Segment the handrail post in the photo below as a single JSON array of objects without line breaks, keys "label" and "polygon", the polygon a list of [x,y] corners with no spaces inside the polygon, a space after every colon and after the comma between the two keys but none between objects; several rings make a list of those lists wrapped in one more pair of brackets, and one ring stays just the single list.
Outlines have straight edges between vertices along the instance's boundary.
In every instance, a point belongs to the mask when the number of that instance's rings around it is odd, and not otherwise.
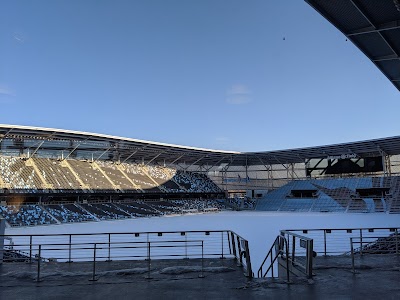
[{"label": "handrail post", "polygon": [[323,233],[324,231],[324,256],[327,256],[327,247],[326,234],[326,230],[324,229]]},{"label": "handrail post", "polygon": [[89,280],[91,281],[97,281],[95,272],[96,272],[96,251],[97,245],[95,242],[93,250],[93,264],[92,279]]},{"label": "handrail post", "polygon": [[238,253],[239,259],[237,264],[238,266],[242,266],[242,257],[241,253],[242,253],[241,245],[239,236],[236,236],[237,240],[238,248]]},{"label": "handrail post", "polygon": [[232,252],[234,256],[234,260],[237,260],[237,256],[236,245],[234,237],[234,233],[232,232],[230,232],[231,234],[232,251]]},{"label": "handrail post", "polygon": [[152,279],[151,274],[151,242],[147,242],[147,252],[148,268],[148,275],[144,278],[148,279]]},{"label": "handrail post", "polygon": [[29,263],[32,263],[32,235],[30,235],[30,241],[29,252],[30,260],[29,258]]},{"label": "handrail post", "polygon": [[313,274],[313,241],[312,239],[307,241],[307,263],[306,270],[307,276],[310,280],[312,278]]},{"label": "handrail post", "polygon": [[363,242],[362,229],[359,230],[360,234],[360,254],[362,257],[363,253]]},{"label": "handrail post", "polygon": [[185,259],[188,259],[187,244],[187,235],[185,232]]},{"label": "handrail post", "polygon": [[41,261],[41,245],[39,245],[38,248],[38,258],[37,273],[37,277],[36,281],[39,282],[41,281],[40,278]]},{"label": "handrail post", "polygon": [[72,247],[71,249],[72,245],[72,236],[73,235],[69,234],[69,256],[68,263],[71,263],[72,261],[72,256],[71,258],[72,254]]},{"label": "handrail post", "polygon": [[268,255],[271,253],[270,258],[271,262],[270,265],[271,265],[272,279],[274,276],[274,266],[272,252],[269,252]]},{"label": "handrail post", "polygon": [[398,230],[396,227],[395,231],[395,235],[396,247],[396,255],[399,255],[399,243],[398,234]]},{"label": "handrail post", "polygon": [[353,238],[351,237],[350,239],[351,253],[352,267],[352,271],[354,275],[355,273],[355,268],[354,253],[353,242]]},{"label": "handrail post", "polygon": [[226,231],[227,237],[227,242],[229,249],[229,254],[232,254],[232,252],[230,240],[230,236],[228,231]]},{"label": "handrail post", "polygon": [[201,249],[202,253],[201,264],[201,275],[200,273],[199,278],[204,278],[204,241],[201,241]]},{"label": "handrail post", "polygon": [[292,265],[294,265],[295,257],[296,239],[295,241],[295,238],[297,237],[293,236],[292,237],[292,254],[291,261]]},{"label": "handrail post", "polygon": [[219,258],[224,259],[225,259],[224,254],[224,238],[223,231],[221,231],[221,257]]},{"label": "handrail post", "polygon": [[244,242],[245,248],[246,258],[245,256],[246,261],[247,275],[249,279],[253,278],[253,274],[252,269],[250,255],[250,251],[249,247],[248,242],[246,239]]},{"label": "handrail post", "polygon": [[288,243],[285,237],[283,237],[285,246],[286,256],[285,254],[286,258],[286,269],[287,283],[291,282],[290,281],[290,277],[289,264],[289,256],[288,258],[289,247]]},{"label": "handrail post", "polygon": [[108,236],[108,257],[107,262],[110,262],[111,260],[111,250],[110,246],[111,242],[111,233],[109,233]]}]

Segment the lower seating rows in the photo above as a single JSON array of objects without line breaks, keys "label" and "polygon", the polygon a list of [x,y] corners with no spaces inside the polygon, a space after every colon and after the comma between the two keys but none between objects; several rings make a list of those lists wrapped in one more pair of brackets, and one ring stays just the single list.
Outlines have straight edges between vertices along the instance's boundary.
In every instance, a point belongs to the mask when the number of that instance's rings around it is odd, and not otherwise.
[{"label": "lower seating rows", "polygon": [[208,208],[216,208],[221,209],[220,200],[184,200],[166,201],[162,200],[156,201],[135,201],[129,200],[124,202],[90,203],[48,204],[27,204],[18,206],[16,205],[0,205],[0,213],[10,226],[29,226],[50,224],[82,222],[90,221],[119,219],[139,217],[146,217],[159,216],[184,213],[184,209],[196,207],[200,212]]}]

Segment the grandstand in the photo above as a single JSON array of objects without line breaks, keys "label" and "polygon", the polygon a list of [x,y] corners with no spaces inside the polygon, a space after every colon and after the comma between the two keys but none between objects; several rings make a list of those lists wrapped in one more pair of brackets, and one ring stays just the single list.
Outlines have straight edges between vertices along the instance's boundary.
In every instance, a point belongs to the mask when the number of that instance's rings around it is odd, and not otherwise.
[{"label": "grandstand", "polygon": [[264,211],[390,213],[400,213],[400,137],[396,137],[342,144],[288,150],[246,153],[195,148],[157,143],[97,134],[54,129],[7,125],[0,125],[1,144],[0,151],[0,212],[9,226],[30,226],[157,216],[198,212],[206,212],[223,209],[254,209]]}]

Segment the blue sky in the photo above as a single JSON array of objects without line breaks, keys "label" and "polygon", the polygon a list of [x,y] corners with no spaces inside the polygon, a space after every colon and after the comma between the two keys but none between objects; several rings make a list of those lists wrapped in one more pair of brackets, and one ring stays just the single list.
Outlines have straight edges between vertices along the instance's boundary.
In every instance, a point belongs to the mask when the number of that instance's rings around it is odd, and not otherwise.
[{"label": "blue sky", "polygon": [[335,28],[302,0],[266,1],[209,0],[83,1],[21,1],[3,0],[0,5],[0,123],[49,127],[94,132],[162,142],[226,150],[251,151],[282,149],[335,143],[399,135],[400,94],[383,74],[350,42]]}]

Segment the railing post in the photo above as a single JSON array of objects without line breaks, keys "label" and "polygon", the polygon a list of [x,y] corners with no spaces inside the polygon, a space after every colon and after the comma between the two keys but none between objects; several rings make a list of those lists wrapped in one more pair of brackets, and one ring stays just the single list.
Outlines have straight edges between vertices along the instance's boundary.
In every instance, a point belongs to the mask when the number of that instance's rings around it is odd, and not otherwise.
[{"label": "railing post", "polygon": [[204,241],[201,241],[201,249],[202,253],[201,264],[201,275],[200,273],[199,278],[204,278]]},{"label": "railing post", "polygon": [[292,258],[291,256],[292,265],[294,265],[295,255],[295,251],[296,243],[295,236],[292,236]]},{"label": "railing post", "polygon": [[108,236],[108,257],[107,261],[110,262],[111,260],[111,247],[110,249],[111,241],[111,233],[109,233]]},{"label": "railing post", "polygon": [[352,271],[354,275],[355,273],[355,267],[354,254],[353,239],[354,238],[350,238],[351,253],[352,267]]},{"label": "railing post", "polygon": [[69,238],[69,258],[68,263],[71,263],[72,261],[72,247],[71,249],[72,245],[72,236],[70,233]]},{"label": "railing post", "polygon": [[236,236],[237,240],[238,250],[238,254],[239,258],[238,262],[238,266],[242,266],[242,257],[241,253],[242,253],[241,245],[239,236]]},{"label": "railing post", "polygon": [[95,242],[93,250],[93,264],[92,279],[89,280],[92,281],[97,281],[96,276],[95,278],[96,274],[95,275],[96,271],[96,251],[97,245]]},{"label": "railing post", "polygon": [[234,256],[234,259],[237,260],[237,256],[236,245],[234,237],[234,233],[233,232],[229,232],[231,233],[231,240],[232,248],[232,252]]},{"label": "railing post", "polygon": [[147,242],[147,252],[148,268],[148,275],[144,278],[148,279],[152,279],[151,274],[151,242]]},{"label": "railing post", "polygon": [[32,263],[32,234],[30,237],[29,255],[30,257],[29,262]]},{"label": "railing post", "polygon": [[247,275],[249,279],[253,278],[252,266],[251,265],[250,252],[248,242],[249,241],[245,240],[244,245],[245,245],[246,261]]},{"label": "railing post", "polygon": [[290,278],[289,263],[288,253],[289,251],[289,246],[286,238],[284,236],[284,240],[286,255],[285,254],[286,264],[286,272],[287,280],[288,284],[290,282]]},{"label": "railing post", "polygon": [[38,258],[37,273],[37,277],[36,281],[39,282],[41,281],[40,278],[41,261],[41,245],[39,245],[38,248]]},{"label": "railing post", "polygon": [[224,239],[223,230],[221,233],[221,257],[220,257],[221,259],[225,259],[224,254]]},{"label": "railing post", "polygon": [[232,254],[231,244],[230,240],[230,236],[228,231],[226,231],[228,244],[229,250],[229,254]]},{"label": "railing post", "polygon": [[185,233],[185,258],[188,259],[187,244],[187,233]]},{"label": "railing post", "polygon": [[360,254],[362,257],[363,253],[363,240],[362,229],[359,230],[360,234]]},{"label": "railing post", "polygon": [[271,262],[270,263],[272,275],[272,279],[274,276],[274,270],[273,257],[271,252],[270,258]]},{"label": "railing post", "polygon": [[307,240],[307,263],[306,270],[307,276],[310,280],[312,278],[313,274],[313,240],[309,240],[308,242]]},{"label": "railing post", "polygon": [[395,231],[395,235],[396,247],[396,255],[399,255],[399,245],[398,234],[398,230],[396,227]]},{"label": "railing post", "polygon": [[326,235],[326,231],[324,228],[324,256],[327,256],[327,246]]}]

